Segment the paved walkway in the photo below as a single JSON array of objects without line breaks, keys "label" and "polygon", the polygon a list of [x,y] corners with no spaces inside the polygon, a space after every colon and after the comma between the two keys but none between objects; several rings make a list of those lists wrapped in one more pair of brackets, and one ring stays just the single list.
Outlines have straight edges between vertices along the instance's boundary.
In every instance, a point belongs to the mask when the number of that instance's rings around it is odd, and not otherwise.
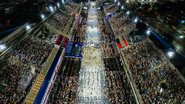
[{"label": "paved walkway", "polygon": [[[105,92],[106,92],[105,75],[105,69],[102,58],[102,50],[99,44],[100,42],[100,33],[98,25],[97,11],[96,8],[94,8],[90,7],[88,12],[87,27],[85,37],[85,43],[86,43],[83,47],[83,56],[81,68],[79,74],[79,84],[77,96],[77,104],[108,104],[107,99],[108,99]],[[91,6],[95,5],[92,1],[91,3]]]}]

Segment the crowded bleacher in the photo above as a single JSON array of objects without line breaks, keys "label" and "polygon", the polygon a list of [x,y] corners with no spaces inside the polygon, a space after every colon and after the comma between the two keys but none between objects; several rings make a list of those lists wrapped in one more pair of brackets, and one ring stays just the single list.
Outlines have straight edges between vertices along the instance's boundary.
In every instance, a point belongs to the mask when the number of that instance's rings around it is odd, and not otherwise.
[{"label": "crowded bleacher", "polygon": [[185,97],[185,95],[181,92],[185,90],[185,85],[183,81],[180,78],[176,68],[169,64],[169,62],[165,56],[150,40],[146,39],[139,43],[134,44],[123,50],[124,56],[125,57],[130,71],[131,71],[131,75],[134,79],[137,87],[144,103],[147,104],[154,103],[171,104],[180,104],[184,101]]},{"label": "crowded bleacher", "polygon": [[[11,49],[9,53],[6,54],[2,60],[0,60],[0,69],[1,67],[0,74],[1,78],[0,80],[1,84],[0,101],[0,102],[9,103],[19,103],[23,102],[24,99],[30,88],[34,82],[35,79],[37,75],[41,70],[51,52],[53,47],[54,47],[54,43],[47,40],[52,40],[50,35],[45,36],[44,33],[40,32],[37,35],[29,37],[26,38],[19,43],[12,49]],[[42,35],[42,37],[39,36]]]},{"label": "crowded bleacher", "polygon": [[[145,35],[135,33],[123,34],[127,31],[134,30],[135,26],[131,20],[124,13],[119,11],[115,4],[111,3],[102,10],[100,9],[96,10],[95,6],[88,7],[89,10],[89,14],[80,14],[81,20],[75,29],[70,29],[71,33],[69,38],[65,37],[63,34],[55,35],[45,31],[40,31],[25,38],[24,38],[5,54],[0,60],[0,103],[10,104],[15,103],[19,104],[23,102],[30,89],[35,82],[37,76],[45,65],[54,47],[62,47],[67,50],[69,44],[71,44],[71,53],[62,55],[62,62],[60,66],[55,66],[60,69],[54,70],[57,74],[51,82],[52,83],[49,92],[46,97],[47,104],[98,104],[96,103],[105,104],[136,104],[140,103],[147,104],[182,104],[185,100],[185,83],[183,78],[175,67],[170,62],[163,52]],[[75,10],[79,5],[73,3],[68,3],[62,7],[45,22],[58,31],[63,32],[71,17],[75,19]],[[122,36],[128,43],[128,46],[121,49],[118,48],[116,41],[118,35]],[[74,56],[78,53],[81,57]],[[80,48],[74,48],[79,46],[77,45],[81,45]],[[107,18],[107,13],[111,17]],[[110,25],[106,23],[110,21]],[[70,56],[72,52],[74,54]]]},{"label": "crowded bleacher", "polygon": [[[50,104],[59,104],[57,103],[63,104],[67,103],[74,104],[79,98],[76,97],[77,92],[77,88],[79,84],[78,77],[78,73],[80,68],[81,60],[79,59],[71,58],[66,56],[63,61],[62,66],[59,70],[59,71],[56,78],[53,86],[48,99],[47,103]],[[82,43],[84,39],[84,35],[83,34],[85,31],[85,29],[81,27],[84,27],[84,25],[79,25],[79,29],[74,29],[72,33],[72,36],[70,42],[78,43]],[[82,23],[87,19],[82,18]]]},{"label": "crowded bleacher", "polygon": [[55,81],[53,88],[51,92],[47,103],[50,104],[60,104],[58,103],[63,104],[68,103],[75,104],[76,100],[77,87],[78,83],[78,79],[77,74],[79,70],[80,66],[80,60],[78,59],[69,58],[65,58],[64,61],[65,63],[62,64],[62,67],[65,67],[65,69],[61,69],[58,74]]},{"label": "crowded bleacher", "polygon": [[[141,34],[139,35],[134,31],[130,34],[124,34],[124,37],[128,40],[129,46],[122,50],[123,54],[124,53],[125,60],[128,66],[129,71],[131,72],[130,75],[133,79],[135,83],[139,93],[141,95],[142,101],[145,104],[153,104],[151,103],[160,104],[182,104],[185,99],[185,95],[183,92],[185,89],[185,84],[183,81],[183,79],[176,68],[172,65],[170,63],[162,51],[155,46],[147,37],[147,36]],[[115,35],[123,35],[121,32],[123,32],[133,28],[134,26],[132,22],[127,18],[125,14],[121,13],[115,13],[110,19],[110,23],[112,26],[112,28],[115,33]],[[113,4],[104,9],[107,11],[110,12],[115,11],[113,8]],[[113,52],[108,48],[107,47],[107,52],[111,52],[107,54],[109,54]],[[111,62],[109,66],[113,66],[113,62]],[[126,24],[125,26],[122,24]]]},{"label": "crowded bleacher", "polygon": [[52,16],[45,22],[48,23],[48,24],[61,32],[64,32],[62,31],[66,28],[65,27],[69,21],[71,19],[69,18],[74,18],[74,13],[78,12],[76,10],[78,6],[77,4],[73,3],[69,3],[67,4],[62,7]]},{"label": "crowded bleacher", "polygon": [[136,102],[130,85],[123,68],[124,68],[122,64],[121,59],[118,53],[118,51],[115,47],[114,36],[112,33],[107,33],[107,32],[104,25],[103,19],[104,19],[102,11],[99,10],[98,13],[100,18],[99,19],[99,23],[102,37],[101,38],[102,46],[104,57],[104,62],[106,70],[106,81],[108,90],[107,92],[109,99],[109,103],[113,104],[115,103],[132,104],[136,104]]},{"label": "crowded bleacher", "polygon": [[110,19],[110,23],[112,27],[113,31],[115,35],[125,35],[122,33],[124,33],[131,30],[135,28],[135,25],[124,12],[119,10],[116,5],[111,3],[112,4],[109,4],[106,8],[105,6],[106,18],[109,19]]}]

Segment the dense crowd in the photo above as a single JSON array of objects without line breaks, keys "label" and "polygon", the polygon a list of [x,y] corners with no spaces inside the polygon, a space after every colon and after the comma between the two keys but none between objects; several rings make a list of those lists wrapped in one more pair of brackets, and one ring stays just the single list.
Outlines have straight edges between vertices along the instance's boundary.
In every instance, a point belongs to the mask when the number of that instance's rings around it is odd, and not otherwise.
[{"label": "dense crowd", "polygon": [[64,32],[62,31],[66,28],[65,27],[69,21],[72,16],[74,19],[74,13],[77,8],[77,5],[74,3],[69,3],[67,4],[62,7],[52,16],[47,20],[47,23],[52,26],[56,29],[62,32]]},{"label": "dense crowd", "polygon": [[74,15],[75,9],[79,6],[75,3],[71,2],[71,3],[65,5],[64,8],[66,11],[63,11],[67,14],[70,15]]},{"label": "dense crowd", "polygon": [[108,33],[105,28],[105,25],[103,21],[103,15],[101,12],[103,11],[99,11],[99,17],[100,17],[99,21],[101,33],[102,51],[103,49],[104,58],[103,58],[106,70],[106,83],[108,90],[106,93],[108,94],[109,102],[109,103],[114,104],[136,104],[135,98],[134,98],[132,90],[129,82],[127,78],[123,68],[124,68],[120,60],[122,60],[121,59],[118,53],[117,48],[115,48],[115,44],[116,45],[114,40],[114,36],[112,33]]},{"label": "dense crowd", "polygon": [[60,31],[63,31],[64,30],[66,25],[68,22],[70,18],[70,16],[62,13],[62,12],[59,11],[56,13],[51,17],[47,20],[47,23],[54,27],[56,29]]},{"label": "dense crowd", "polygon": [[106,7],[105,6],[106,13],[111,17],[106,19],[110,19],[110,23],[112,27],[114,34],[119,35],[124,35],[123,33],[133,30],[135,26],[133,22],[129,19],[128,20],[128,16],[122,11],[119,11],[119,10],[115,4],[112,3],[110,4]]},{"label": "dense crowd", "polygon": [[185,91],[185,84],[180,78],[178,73],[177,75],[177,70],[173,66],[169,64],[167,59],[162,52],[157,49],[152,42],[148,40],[145,40],[141,42],[133,45],[132,45],[124,50],[122,51],[125,55],[126,60],[128,64],[129,70],[131,71],[131,75],[134,79],[137,87],[142,98],[144,104],[149,104],[153,103],[160,104],[182,104],[182,103],[185,99],[185,94],[182,92]]},{"label": "dense crowd", "polygon": [[124,32],[133,30],[135,26],[132,21],[128,19],[128,18],[125,14],[121,13],[116,13],[116,15],[111,18],[110,17],[110,22],[112,26],[113,30],[116,35],[123,35]]},{"label": "dense crowd", "polygon": [[[47,103],[50,104],[67,104],[65,103],[75,104],[77,99],[79,99],[76,97],[77,91],[78,83],[78,74],[80,67],[81,62],[80,59],[71,58],[69,57],[65,57],[63,61],[63,63],[61,69],[59,69],[58,73],[55,80],[54,84],[50,93]],[[83,33],[85,32],[85,25],[79,25],[79,29],[74,29],[72,33],[72,36],[70,41],[75,43],[80,42],[82,43],[84,39]],[[82,22],[87,19],[82,18]]]},{"label": "dense crowd", "polygon": [[113,3],[109,4],[108,7],[107,5],[105,9],[106,13],[113,13],[117,11],[118,9],[118,7]]},{"label": "dense crowd", "polygon": [[36,38],[31,37],[31,38],[26,39],[21,42],[20,44],[16,46],[14,51],[12,53],[15,57],[19,59],[22,63],[29,63],[35,66],[40,68],[43,63],[47,60],[47,58],[52,50],[53,46],[53,45],[47,43],[47,42],[40,40]]},{"label": "dense crowd", "polygon": [[2,60],[0,60],[0,69],[1,67],[0,74],[1,78],[0,79],[1,85],[0,83],[1,88],[0,93],[0,102],[7,103],[19,103],[23,102],[24,99],[29,90],[33,83],[37,75],[42,67],[46,61],[51,51],[54,46],[54,44],[46,41],[48,38],[46,35],[45,38],[46,39],[42,38],[42,39],[36,35],[34,36],[28,37],[18,43],[14,48],[10,50],[10,52],[6,54]]},{"label": "dense crowd", "polygon": [[134,30],[132,33],[134,34],[126,35],[125,34],[126,39],[130,45],[140,42],[147,38],[145,35],[137,34]]},{"label": "dense crowd", "polygon": [[77,87],[78,81],[78,73],[80,66],[79,68],[80,64],[80,59],[69,58],[65,58],[64,61],[65,63],[62,64],[62,68],[65,68],[60,70],[59,71],[59,72],[54,83],[53,88],[50,93],[49,98],[47,103],[50,104],[67,104],[65,103],[75,104],[76,100]]}]

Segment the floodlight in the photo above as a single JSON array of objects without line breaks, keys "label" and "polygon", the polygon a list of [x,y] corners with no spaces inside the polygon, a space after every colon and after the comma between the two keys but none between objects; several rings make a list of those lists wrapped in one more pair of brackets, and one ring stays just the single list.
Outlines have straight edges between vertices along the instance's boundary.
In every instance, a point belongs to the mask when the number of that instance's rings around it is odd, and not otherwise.
[{"label": "floodlight", "polygon": [[126,14],[129,15],[130,13],[130,11],[127,11]]},{"label": "floodlight", "polygon": [[185,37],[181,35],[181,36],[178,37],[181,39],[183,39]]},{"label": "floodlight", "polygon": [[53,12],[54,12],[54,10],[52,6],[49,6],[50,11]]},{"label": "floodlight", "polygon": [[61,4],[57,3],[57,6],[60,7],[60,5]]},{"label": "floodlight", "polygon": [[41,14],[41,18],[44,19],[45,17],[45,15],[43,14]]},{"label": "floodlight", "polygon": [[146,32],[147,35],[150,35],[151,31],[150,29],[147,29]]},{"label": "floodlight", "polygon": [[27,31],[31,29],[31,27],[28,23],[28,25],[26,25],[26,29]]},{"label": "floodlight", "polygon": [[0,52],[4,51],[6,49],[6,45],[4,44],[0,44]]},{"label": "floodlight", "polygon": [[137,17],[134,19],[134,23],[137,23],[138,22],[138,18]]},{"label": "floodlight", "polygon": [[173,58],[175,54],[174,52],[170,50],[170,51],[167,52],[167,56],[170,58]]},{"label": "floodlight", "polygon": [[124,8],[124,6],[121,6],[122,11]]}]

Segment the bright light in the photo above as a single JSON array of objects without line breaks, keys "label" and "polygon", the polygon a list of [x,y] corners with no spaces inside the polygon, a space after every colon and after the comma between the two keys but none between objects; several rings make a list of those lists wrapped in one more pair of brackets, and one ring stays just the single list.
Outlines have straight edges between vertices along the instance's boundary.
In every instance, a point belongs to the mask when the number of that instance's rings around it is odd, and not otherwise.
[{"label": "bright light", "polygon": [[94,44],[92,42],[91,47],[94,47]]},{"label": "bright light", "polygon": [[[64,4],[64,0],[62,0],[63,5]],[[81,4],[82,4],[82,3],[81,2]]]},{"label": "bright light", "polygon": [[130,13],[130,11],[127,11],[126,14],[129,15]]},{"label": "bright light", "polygon": [[124,8],[124,6],[121,6],[122,11]]},{"label": "bright light", "polygon": [[137,23],[138,22],[138,18],[137,17],[134,19],[134,23]]},{"label": "bright light", "polygon": [[162,93],[163,92],[163,88],[160,88],[160,93]]},{"label": "bright light", "polygon": [[167,54],[168,57],[170,58],[174,57],[175,53],[172,51],[168,51]]},{"label": "bright light", "polygon": [[57,6],[60,7],[60,5],[61,4],[57,3]]},{"label": "bright light", "polygon": [[89,9],[87,7],[83,7],[84,11],[85,10]]},{"label": "bright light", "polygon": [[27,30],[31,29],[30,25],[27,25],[26,27],[26,31]]},{"label": "bright light", "polygon": [[150,29],[147,29],[146,34],[149,35],[150,35],[151,31]]},{"label": "bright light", "polygon": [[54,12],[54,10],[52,6],[49,6],[50,11],[53,12]]},{"label": "bright light", "polygon": [[120,6],[120,2],[118,2],[117,5]]},{"label": "bright light", "polygon": [[178,37],[181,39],[183,39],[185,37],[181,35],[181,36]]},{"label": "bright light", "polygon": [[4,51],[6,48],[5,44],[0,44],[0,52]]},{"label": "bright light", "polygon": [[44,19],[45,18],[44,14],[41,14],[41,18]]},{"label": "bright light", "polygon": [[115,4],[117,1],[118,0],[114,0]]},{"label": "bright light", "polygon": [[185,20],[182,20],[181,22],[182,24],[185,23]]},{"label": "bright light", "polygon": [[127,0],[126,3],[129,3],[129,0]]}]

